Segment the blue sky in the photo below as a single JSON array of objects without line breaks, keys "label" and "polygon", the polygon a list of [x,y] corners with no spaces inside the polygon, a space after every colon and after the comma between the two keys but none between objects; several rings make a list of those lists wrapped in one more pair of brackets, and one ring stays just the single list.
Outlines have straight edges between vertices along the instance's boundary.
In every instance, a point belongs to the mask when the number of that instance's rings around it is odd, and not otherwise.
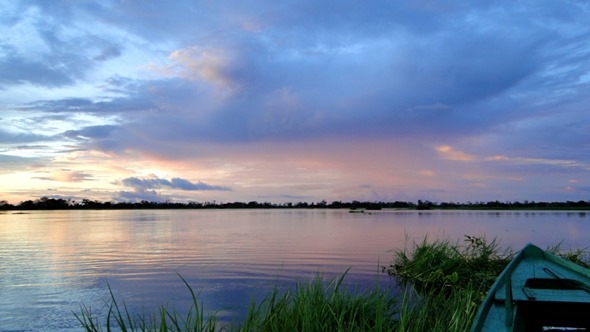
[{"label": "blue sky", "polygon": [[250,1],[0,1],[0,198],[12,202],[45,196],[75,199],[179,201],[220,201],[419,200],[447,201],[588,200],[590,193],[590,28],[590,4],[583,1],[290,1],[272,2]]}]

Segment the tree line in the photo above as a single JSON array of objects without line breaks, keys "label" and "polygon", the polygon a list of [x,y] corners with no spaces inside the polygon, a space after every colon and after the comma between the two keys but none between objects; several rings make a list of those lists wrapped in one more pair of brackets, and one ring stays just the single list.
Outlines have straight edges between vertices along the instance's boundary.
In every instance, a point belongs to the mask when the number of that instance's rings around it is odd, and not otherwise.
[{"label": "tree line", "polygon": [[371,210],[378,210],[387,208],[424,210],[437,209],[476,209],[480,210],[543,209],[557,210],[559,209],[590,210],[590,201],[540,202],[531,201],[517,202],[502,202],[498,201],[461,203],[453,202],[435,202],[427,201],[409,202],[401,201],[387,202],[353,201],[349,202],[335,201],[329,203],[324,200],[317,202],[276,203],[252,201],[248,202],[219,202],[215,201],[209,202],[152,202],[143,200],[138,202],[121,202],[101,201],[85,199],[79,201],[61,198],[42,197],[38,199],[22,201],[14,205],[0,199],[0,210],[72,210],[95,209],[267,209],[290,208],[313,208]]}]

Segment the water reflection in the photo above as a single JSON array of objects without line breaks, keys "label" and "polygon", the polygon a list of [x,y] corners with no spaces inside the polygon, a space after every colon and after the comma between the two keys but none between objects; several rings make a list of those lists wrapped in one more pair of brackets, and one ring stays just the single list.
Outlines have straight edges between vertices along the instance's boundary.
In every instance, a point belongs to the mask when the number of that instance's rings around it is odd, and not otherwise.
[{"label": "water reflection", "polygon": [[391,284],[386,277],[378,274],[379,266],[389,263],[392,249],[411,245],[426,237],[462,240],[464,234],[497,237],[502,245],[518,248],[531,241],[543,247],[561,242],[573,248],[587,247],[588,222],[586,212],[525,211],[405,211],[387,210],[364,214],[351,214],[346,210],[289,210],[135,211],[58,211],[23,214],[0,213],[0,329],[61,330],[80,328],[71,311],[78,311],[81,303],[91,305],[94,313],[106,313],[109,296],[107,282],[117,297],[122,297],[134,313],[150,312],[167,302],[181,310],[189,305],[190,297],[177,273],[182,275],[199,294],[206,308],[219,311],[220,317],[227,320],[238,319],[252,301],[277,284],[288,285],[297,280],[308,279],[320,271],[328,277],[339,275],[352,266],[347,280],[351,283],[370,285],[380,278],[382,283]]}]

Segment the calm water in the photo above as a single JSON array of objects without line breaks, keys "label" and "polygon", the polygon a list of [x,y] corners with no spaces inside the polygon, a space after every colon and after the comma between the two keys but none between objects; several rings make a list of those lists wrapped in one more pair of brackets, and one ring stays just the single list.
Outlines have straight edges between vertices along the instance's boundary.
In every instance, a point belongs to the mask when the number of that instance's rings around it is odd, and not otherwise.
[{"label": "calm water", "polygon": [[151,312],[159,305],[165,303],[182,311],[189,301],[189,293],[177,274],[182,275],[199,295],[206,309],[214,311],[225,321],[239,320],[253,299],[258,299],[274,285],[288,285],[298,280],[307,280],[321,271],[327,278],[339,275],[351,268],[346,281],[355,287],[379,284],[392,285],[391,281],[378,273],[379,265],[386,265],[391,259],[390,249],[403,248],[407,242],[420,241],[424,236],[461,240],[465,234],[500,238],[501,246],[518,248],[529,242],[545,247],[563,241],[566,247],[583,248],[590,246],[590,213],[579,212],[401,211],[380,211],[370,214],[352,214],[344,210],[173,210],[133,211],[38,211],[22,214],[12,212],[0,213],[0,331],[46,331],[81,330],[72,312],[78,312],[82,303],[90,307],[95,314],[106,314],[110,286],[117,297],[122,298],[133,313]]}]

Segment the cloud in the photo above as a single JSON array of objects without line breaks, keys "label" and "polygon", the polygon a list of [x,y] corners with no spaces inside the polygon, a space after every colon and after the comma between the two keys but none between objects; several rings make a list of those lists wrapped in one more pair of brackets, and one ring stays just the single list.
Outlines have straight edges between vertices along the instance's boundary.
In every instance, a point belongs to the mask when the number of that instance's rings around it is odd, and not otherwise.
[{"label": "cloud", "polygon": [[487,158],[485,162],[487,170],[508,174],[513,174],[523,176],[560,176],[571,176],[571,174],[583,174],[590,171],[590,162],[583,159],[585,158],[573,159],[559,159],[555,157],[549,158],[508,157],[504,156],[495,156]]},{"label": "cloud", "polygon": [[468,162],[477,160],[476,156],[460,151],[459,151],[452,147],[447,145],[441,145],[434,148],[440,154],[443,159],[446,159],[456,161]]},{"label": "cloud", "polygon": [[206,81],[210,81],[223,87],[230,87],[233,83],[226,73],[227,69],[230,65],[231,60],[223,49],[216,49],[212,48],[208,49],[193,46],[188,48],[177,50],[170,54],[170,59],[185,70],[181,75],[189,79],[200,79]]},{"label": "cloud", "polygon": [[[24,2],[4,1],[0,27],[4,32],[0,46],[0,92],[0,111],[16,113],[0,129],[2,152],[33,141],[60,160],[75,160],[67,153],[96,150],[107,152],[109,158],[127,160],[141,158],[145,161],[211,165],[210,175],[223,168],[226,183],[279,183],[288,168],[300,176],[309,164],[320,165],[335,183],[355,182],[345,187],[389,181],[380,191],[409,190],[412,186],[445,188],[445,181],[468,174],[474,179],[488,173],[497,178],[525,177],[526,171],[552,175],[565,170],[582,179],[589,163],[590,117],[587,106],[590,101],[590,47],[587,42],[590,31],[586,21],[590,8],[585,3],[558,4],[552,1],[514,2],[417,1],[413,2],[283,1],[260,5],[254,1],[228,2],[81,2],[65,6],[62,2],[33,0]],[[226,188],[181,179],[197,176],[178,167],[179,180],[154,178],[127,178],[128,186],[145,190],[134,195],[154,195],[153,189],[207,190]],[[329,190],[285,188],[283,192],[313,198]],[[155,173],[138,166],[114,177]],[[284,168],[270,176],[266,170],[280,167]],[[409,178],[417,174],[421,180],[411,184]],[[506,159],[491,160],[486,157],[504,155]],[[364,180],[358,170],[373,180]],[[320,186],[335,187],[330,181]],[[358,160],[379,160],[371,163]]]},{"label": "cloud", "polygon": [[[79,49],[81,40],[68,34],[64,28],[55,22],[53,16],[44,16],[38,6],[19,6],[7,6],[7,19],[0,21],[4,31],[4,37],[0,45],[0,71],[4,72],[0,80],[1,85],[30,83],[28,84],[52,87],[57,87],[72,84],[82,77],[92,67],[90,62]],[[76,53],[71,50],[78,50]],[[11,14],[11,9],[15,10]]]},{"label": "cloud", "polygon": [[73,98],[50,100],[40,100],[22,105],[17,108],[19,110],[31,110],[56,113],[74,112],[95,113],[122,113],[136,111],[147,111],[151,110],[156,106],[148,100],[136,98],[132,96],[124,96],[126,97],[110,98],[106,100],[95,101],[88,98]]},{"label": "cloud", "polygon": [[116,45],[110,45],[100,50],[100,54],[94,57],[93,59],[97,61],[105,61],[116,58],[122,54],[122,51],[120,47]]},{"label": "cloud", "polygon": [[0,174],[8,174],[13,173],[34,167],[39,167],[48,161],[40,158],[28,158],[4,154],[0,154],[0,165],[3,167],[0,167]]},{"label": "cloud", "polygon": [[[519,7],[504,18],[497,14],[504,9],[484,4],[426,4],[363,6],[347,1],[336,7],[311,2],[276,4],[262,10],[248,4],[232,8],[219,4],[204,8],[198,5],[180,9],[181,5],[127,5],[80,6],[67,16],[69,20],[75,21],[74,11],[81,11],[92,17],[109,18],[115,27],[123,23],[123,17],[139,25],[129,32],[146,39],[150,32],[171,34],[191,17],[204,17],[190,29],[226,27],[215,34],[204,32],[168,52],[167,64],[160,66],[172,70],[164,78],[134,82],[133,91],[119,78],[113,78],[105,91],[125,94],[116,98],[105,99],[75,98],[38,101],[25,107],[53,112],[105,112],[120,114],[133,111],[139,114],[127,118],[118,147],[156,150],[159,145],[142,145],[141,141],[160,141],[165,149],[185,140],[211,142],[231,142],[306,139],[312,137],[421,137],[451,139],[480,134],[513,119],[514,92],[544,88],[538,78],[546,67],[555,61],[574,57],[554,50],[553,31],[541,25],[540,19],[548,15],[562,22],[576,13],[569,11],[554,13],[551,5],[544,3],[534,15]],[[41,5],[42,11],[52,15],[63,14],[56,6]],[[216,12],[231,13],[233,19],[212,19],[210,14]],[[105,45],[100,48],[121,54],[126,51],[115,45]],[[165,20],[170,26],[167,30],[148,25]],[[526,118],[539,110],[524,109],[520,116]],[[230,95],[217,93],[229,87],[233,91]],[[176,13],[174,21],[162,13]],[[253,22],[260,28],[244,29]],[[573,36],[568,42],[579,43]]]},{"label": "cloud", "polygon": [[84,182],[89,180],[93,180],[94,178],[92,174],[85,172],[79,171],[63,170],[58,171],[54,171],[51,175],[43,177],[35,177],[35,179],[43,180],[56,181],[74,183]]},{"label": "cloud", "polygon": [[69,130],[63,133],[63,135],[69,138],[86,140],[84,139],[102,139],[109,138],[111,133],[120,127],[116,125],[99,125],[97,126],[91,126],[79,129],[80,130]]},{"label": "cloud", "polygon": [[69,130],[63,133],[61,136],[70,140],[74,140],[77,144],[77,149],[87,150],[114,151],[123,152],[127,143],[118,139],[120,136],[120,126],[114,125],[98,125],[96,126],[91,126],[79,129],[80,130]]},{"label": "cloud", "polygon": [[573,186],[572,188],[573,190],[578,192],[583,193],[586,195],[588,195],[590,192],[590,186]]},{"label": "cloud", "polygon": [[51,140],[51,137],[43,135],[31,133],[19,132],[11,132],[0,129],[0,144],[28,143],[33,142],[39,142]]},{"label": "cloud", "polygon": [[163,195],[154,190],[147,190],[139,188],[133,191],[122,191],[118,192],[114,199],[115,201],[124,202],[139,202],[143,201],[154,202],[164,202],[170,200],[170,196]]},{"label": "cloud", "polygon": [[178,200],[187,201],[186,197],[180,198],[160,193],[154,189],[169,189],[187,191],[232,191],[227,187],[212,185],[202,182],[198,182],[194,183],[185,179],[179,178],[173,178],[169,180],[155,177],[145,178],[130,177],[122,180],[121,183],[125,186],[133,188],[133,191],[121,191],[113,198],[117,201],[130,201],[135,202],[143,200],[153,202],[160,202]]},{"label": "cloud", "polygon": [[[138,119],[137,128],[149,128],[145,131],[156,141],[192,140],[222,142],[285,140],[330,136],[386,137],[390,138],[427,135],[431,138],[450,139],[480,134],[513,119],[515,102],[511,95],[525,89],[538,90],[534,79],[553,58],[546,55],[551,44],[532,20],[516,25],[517,34],[511,33],[503,21],[486,18],[485,28],[467,14],[469,7],[418,9],[425,20],[389,24],[391,29],[382,31],[376,36],[361,31],[344,38],[347,25],[334,14],[326,13],[327,8],[305,4],[293,14],[300,18],[305,9],[317,15],[326,14],[326,23],[304,18],[303,30],[316,25],[319,31],[311,29],[308,34],[295,34],[293,39],[279,40],[264,36],[295,33],[280,21],[267,22],[268,27],[253,35],[249,32],[235,32],[242,37],[220,41],[203,39],[203,44],[190,45],[171,52],[170,58],[184,69],[175,79],[153,82],[149,85],[157,94],[159,109],[175,109],[175,117],[164,113]],[[439,18],[440,32],[428,29],[403,29],[404,24],[426,23],[426,18],[440,14],[456,19],[455,24],[444,24]],[[229,85],[240,88],[234,93],[220,98],[201,84],[210,81],[221,87]],[[362,14],[344,10],[354,5],[348,4],[338,10],[345,18],[376,14],[369,9],[361,10]],[[526,118],[536,113],[538,109],[523,109],[519,116]],[[484,16],[490,9],[486,6],[474,9],[477,17]],[[519,14],[505,20],[518,22]],[[362,26],[374,24],[380,28],[388,25],[372,22]],[[400,12],[410,12],[410,8],[402,8]],[[402,15],[396,12],[393,22]],[[327,38],[327,31],[335,33]],[[157,95],[144,95],[155,99]]]},{"label": "cloud", "polygon": [[0,59],[0,70],[3,74],[0,78],[0,87],[12,84],[31,83],[29,84],[53,87],[67,85],[74,83],[74,79],[69,72],[69,68],[55,68],[49,67],[44,63],[31,61],[13,56],[7,56]]},{"label": "cloud", "polygon": [[232,190],[227,187],[212,185],[202,182],[194,183],[182,178],[173,178],[170,180],[158,178],[145,178],[143,179],[135,177],[129,177],[121,181],[123,185],[143,190],[164,188],[184,190],[189,191],[227,191]]}]

